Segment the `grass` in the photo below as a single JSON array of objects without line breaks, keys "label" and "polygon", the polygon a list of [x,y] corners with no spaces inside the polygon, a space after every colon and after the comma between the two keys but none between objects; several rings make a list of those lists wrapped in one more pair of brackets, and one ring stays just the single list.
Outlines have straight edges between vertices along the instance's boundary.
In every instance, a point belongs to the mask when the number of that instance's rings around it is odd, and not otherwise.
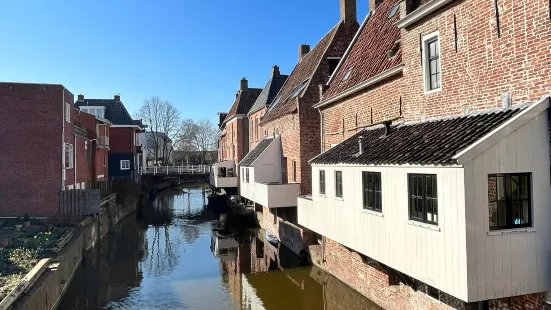
[{"label": "grass", "polygon": [[0,249],[0,300],[4,298],[35,265],[42,258],[48,257],[49,249],[53,247],[63,234],[72,228],[66,227],[54,227],[50,232],[40,232],[35,234],[25,235],[14,240],[7,246]]}]

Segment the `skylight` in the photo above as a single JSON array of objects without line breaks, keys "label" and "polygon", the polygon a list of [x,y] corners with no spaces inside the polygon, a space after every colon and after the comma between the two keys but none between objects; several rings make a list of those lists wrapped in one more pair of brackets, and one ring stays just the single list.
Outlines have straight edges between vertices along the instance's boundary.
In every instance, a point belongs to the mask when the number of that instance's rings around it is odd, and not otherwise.
[{"label": "skylight", "polygon": [[348,79],[350,76],[352,72],[353,68],[349,68],[342,80],[343,81],[349,80]]},{"label": "skylight", "polygon": [[309,80],[306,80],[291,94],[290,99],[292,99],[298,96],[304,89],[306,87]]},{"label": "skylight", "polygon": [[273,110],[274,108],[279,102],[281,98],[281,95],[277,97],[270,106],[268,110],[269,111]]},{"label": "skylight", "polygon": [[395,5],[390,13],[388,18],[391,19],[397,12],[399,8],[400,3],[399,5],[399,3]]}]

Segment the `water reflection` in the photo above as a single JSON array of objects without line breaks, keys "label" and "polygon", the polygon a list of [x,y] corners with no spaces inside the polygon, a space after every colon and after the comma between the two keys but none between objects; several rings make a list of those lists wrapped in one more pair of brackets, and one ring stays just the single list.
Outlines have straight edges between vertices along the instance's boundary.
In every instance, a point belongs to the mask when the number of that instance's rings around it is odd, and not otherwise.
[{"label": "water reflection", "polygon": [[60,305],[60,309],[268,309],[375,309],[372,303],[334,278],[316,269],[300,267],[300,259],[284,247],[275,247],[267,241],[262,231],[230,232],[213,232],[214,218],[204,210],[205,192],[198,188],[189,188],[158,197],[148,209],[144,210],[142,219],[128,218],[119,225],[117,233],[103,242],[97,251],[89,253],[87,261],[79,271]]}]

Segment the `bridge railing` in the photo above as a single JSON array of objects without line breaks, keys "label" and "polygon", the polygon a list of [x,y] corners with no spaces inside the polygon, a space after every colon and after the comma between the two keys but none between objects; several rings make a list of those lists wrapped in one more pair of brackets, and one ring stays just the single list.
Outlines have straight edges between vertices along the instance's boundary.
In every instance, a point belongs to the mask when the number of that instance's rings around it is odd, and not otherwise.
[{"label": "bridge railing", "polygon": [[175,165],[173,166],[165,166],[143,167],[139,167],[138,171],[140,175],[141,174],[151,174],[155,175],[160,174],[170,175],[191,174],[203,174],[210,173],[211,166],[207,165]]}]

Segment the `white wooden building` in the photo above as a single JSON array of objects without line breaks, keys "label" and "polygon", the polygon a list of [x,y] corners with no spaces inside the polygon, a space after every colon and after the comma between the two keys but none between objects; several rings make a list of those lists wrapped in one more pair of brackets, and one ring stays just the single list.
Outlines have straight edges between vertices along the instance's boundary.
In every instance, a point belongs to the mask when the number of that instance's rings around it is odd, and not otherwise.
[{"label": "white wooden building", "polygon": [[274,137],[266,137],[258,143],[256,147],[239,163],[240,175],[240,195],[245,198],[253,202],[268,208],[297,207],[297,197],[300,191],[300,183],[282,183],[282,149],[280,136]]},{"label": "white wooden building", "polygon": [[311,160],[313,195],[298,198],[298,223],[303,226],[373,259],[395,270],[466,302],[472,302],[504,297],[551,291],[551,212],[549,108],[549,98],[531,104],[490,112],[411,124],[377,126],[368,128]]}]

